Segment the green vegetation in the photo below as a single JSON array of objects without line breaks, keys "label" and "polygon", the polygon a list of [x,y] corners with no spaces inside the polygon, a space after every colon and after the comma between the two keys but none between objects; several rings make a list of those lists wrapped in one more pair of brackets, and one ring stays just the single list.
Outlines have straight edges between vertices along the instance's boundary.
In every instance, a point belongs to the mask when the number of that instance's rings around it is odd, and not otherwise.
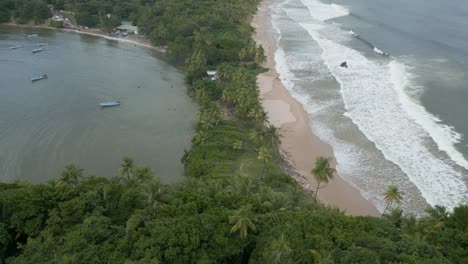
[{"label": "green vegetation", "polygon": [[21,24],[26,23],[30,21],[34,21],[36,23],[43,23],[46,18],[50,17],[50,11],[47,6],[46,1],[40,0],[0,0],[0,22],[8,22],[13,18],[16,22]]},{"label": "green vegetation", "polygon": [[[389,215],[382,218],[346,216],[338,211],[323,208],[306,195],[285,175],[273,169],[262,179],[239,171],[235,174],[216,177],[189,178],[178,186],[171,187],[160,183],[146,167],[132,166],[129,173],[122,171],[122,175],[109,179],[90,176],[81,179],[79,170],[67,168],[60,181],[52,180],[45,184],[35,185],[23,182],[11,184],[0,184],[0,198],[2,211],[0,220],[0,263],[241,263],[245,262],[262,263],[467,263],[468,206],[460,206],[450,215],[442,208],[430,209],[430,216],[417,221],[412,217],[402,216],[400,211],[394,211]],[[261,163],[243,166],[245,170],[262,170]],[[215,140],[208,140],[205,144],[214,144]],[[223,166],[232,165],[233,160]],[[224,132],[231,130],[225,127]]]},{"label": "green vegetation", "polygon": [[[161,184],[148,167],[138,165],[130,158],[123,158],[118,175],[110,179],[85,175],[81,169],[72,164],[65,167],[60,179],[41,184],[22,182],[0,185],[0,263],[302,263],[468,263],[468,206],[462,204],[449,214],[443,207],[430,208],[426,218],[416,219],[397,209],[380,218],[347,216],[337,210],[325,208],[302,190],[281,168],[282,161],[278,151],[279,133],[268,121],[259,101],[259,93],[255,82],[257,73],[263,70],[259,65],[265,60],[264,50],[251,40],[253,30],[245,21],[254,11],[257,3],[243,0],[205,0],[73,1],[52,1],[85,20],[96,24],[108,12],[119,17],[130,17],[154,43],[169,46],[168,59],[186,69],[186,80],[190,85],[190,93],[199,105],[198,116],[192,147],[182,158],[187,177],[182,183],[172,186]],[[316,164],[313,174],[326,183],[334,175],[327,158]],[[218,70],[219,82],[206,79],[206,70]],[[127,2],[130,8],[117,9]],[[390,201],[399,201],[396,195]]]},{"label": "green vegetation", "polygon": [[64,25],[63,21],[57,21],[51,20],[50,22],[50,26],[52,27],[59,28],[63,28],[64,26]]}]

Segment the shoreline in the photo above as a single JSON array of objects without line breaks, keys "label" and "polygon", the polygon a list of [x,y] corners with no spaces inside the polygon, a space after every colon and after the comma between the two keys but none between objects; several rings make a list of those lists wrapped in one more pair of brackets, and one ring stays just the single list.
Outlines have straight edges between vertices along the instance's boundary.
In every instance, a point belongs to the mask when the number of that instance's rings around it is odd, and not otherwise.
[{"label": "shoreline", "polygon": [[105,33],[98,29],[81,29],[81,30],[69,28],[56,28],[48,26],[40,25],[26,25],[16,24],[12,22],[8,22],[0,24],[0,25],[14,27],[33,29],[37,28],[38,29],[45,29],[80,34],[98,37],[103,38],[110,40],[119,41],[117,42],[132,44],[141,47],[149,48],[161,53],[166,53],[167,51],[166,47],[156,46],[152,45],[150,41],[147,39],[130,38],[113,37],[106,33]]},{"label": "shoreline", "polygon": [[[280,80],[275,67],[274,55],[276,50],[276,43],[271,32],[269,11],[273,0],[262,0],[250,24],[255,28],[254,40],[264,48],[267,59],[264,65],[269,71],[257,75],[257,84],[259,88],[262,106],[267,114],[271,124],[278,128],[282,137],[281,150],[283,158],[290,164],[296,181],[307,191],[314,191],[315,181],[310,172],[318,156],[333,157],[333,166],[337,166],[332,147],[313,133],[308,115],[301,104],[291,96]],[[335,173],[334,179],[324,188],[319,191],[317,197],[325,205],[337,208],[349,215],[361,215],[380,216],[381,214],[373,204],[362,196],[359,190]]]}]

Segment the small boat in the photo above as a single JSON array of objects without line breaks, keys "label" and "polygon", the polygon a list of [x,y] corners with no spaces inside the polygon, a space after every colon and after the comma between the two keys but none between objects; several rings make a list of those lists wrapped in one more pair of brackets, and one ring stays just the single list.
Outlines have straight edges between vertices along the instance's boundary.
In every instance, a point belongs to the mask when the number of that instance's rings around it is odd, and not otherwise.
[{"label": "small boat", "polygon": [[38,48],[40,49],[35,49],[32,51],[33,55],[35,53],[41,52],[45,50],[44,48]]},{"label": "small boat", "polygon": [[36,46],[41,47],[47,45],[47,43],[40,43],[36,44]]},{"label": "small boat", "polygon": [[13,46],[8,49],[14,50],[17,49],[24,47],[21,45],[17,45],[19,46]]},{"label": "small boat", "polygon": [[38,34],[30,34],[26,36],[29,38],[34,37],[36,37],[38,36]]},{"label": "small boat", "polygon": [[101,102],[100,105],[102,107],[107,107],[116,106],[120,105],[120,101],[118,100],[113,100],[115,101],[111,101]]},{"label": "small boat", "polygon": [[49,77],[45,74],[42,75],[37,77],[35,77],[31,78],[32,83],[33,82],[38,81],[43,79],[47,79]]}]

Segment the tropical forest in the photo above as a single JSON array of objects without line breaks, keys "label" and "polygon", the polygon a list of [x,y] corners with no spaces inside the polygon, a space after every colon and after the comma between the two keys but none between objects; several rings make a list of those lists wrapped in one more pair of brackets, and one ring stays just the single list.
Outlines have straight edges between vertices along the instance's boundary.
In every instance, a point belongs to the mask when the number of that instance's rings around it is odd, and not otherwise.
[{"label": "tropical forest", "polygon": [[[73,13],[80,24],[90,27],[103,27],[108,13],[121,20],[131,20],[156,46],[168,46],[164,58],[183,70],[190,95],[198,105],[197,121],[191,147],[180,157],[185,169],[185,180],[176,184],[163,184],[150,168],[129,157],[124,157],[113,178],[96,176],[74,164],[64,167],[59,178],[36,184],[21,180],[11,183],[0,183],[0,263],[126,263],[365,263],[468,263],[468,206],[427,208],[425,215],[417,217],[398,208],[398,202],[406,197],[393,185],[384,195],[388,206],[380,217],[350,216],[337,209],[326,206],[316,199],[316,194],[333,178],[334,172],[327,157],[319,158],[311,172],[320,184],[314,192],[305,192],[290,174],[279,147],[282,132],[270,124],[260,102],[256,75],[267,70],[262,66],[266,58],[263,48],[252,41],[254,30],[249,23],[259,4],[257,0],[122,0],[0,0],[0,21],[24,23],[31,20],[40,23],[51,16],[48,5]],[[212,81],[206,77],[206,71],[214,69],[219,72],[219,81]]]}]

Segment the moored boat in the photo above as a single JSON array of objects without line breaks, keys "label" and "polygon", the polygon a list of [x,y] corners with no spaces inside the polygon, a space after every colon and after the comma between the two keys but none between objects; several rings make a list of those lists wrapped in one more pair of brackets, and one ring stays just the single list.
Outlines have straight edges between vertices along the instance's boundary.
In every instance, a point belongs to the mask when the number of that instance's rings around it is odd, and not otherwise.
[{"label": "moored boat", "polygon": [[47,45],[47,43],[40,43],[36,44],[36,46],[41,47]]},{"label": "moored boat", "polygon": [[37,77],[35,77],[31,78],[32,83],[33,82],[38,81],[43,79],[47,79],[49,77],[45,74],[42,75]]},{"label": "moored boat", "polygon": [[36,53],[41,52],[45,50],[44,48],[38,48],[40,49],[35,49],[31,52],[33,53]]},{"label": "moored boat", "polygon": [[100,105],[101,107],[105,107],[116,106],[120,105],[120,101],[118,100],[112,100],[114,101],[109,101],[101,102]]},{"label": "moored boat", "polygon": [[15,50],[13,49],[18,49],[24,47],[21,45],[17,45],[19,46],[13,46],[8,49],[10,49]]},{"label": "moored boat", "polygon": [[38,36],[38,34],[30,34],[26,36],[29,38],[34,37],[36,37]]}]

